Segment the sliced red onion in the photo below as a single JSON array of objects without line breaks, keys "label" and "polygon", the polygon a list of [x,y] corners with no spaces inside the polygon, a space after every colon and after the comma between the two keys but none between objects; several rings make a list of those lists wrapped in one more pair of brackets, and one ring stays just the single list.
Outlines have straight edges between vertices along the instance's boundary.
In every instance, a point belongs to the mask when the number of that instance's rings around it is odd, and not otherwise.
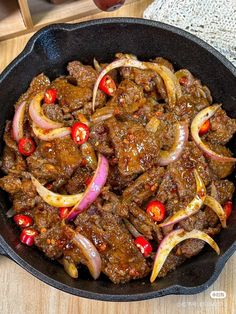
[{"label": "sliced red onion", "polygon": [[35,96],[32,100],[29,107],[29,113],[31,118],[37,126],[43,129],[54,129],[58,128],[63,127],[63,124],[62,123],[51,120],[45,116],[41,107],[41,102],[44,97],[44,93],[42,92],[41,92]]},{"label": "sliced red onion", "polygon": [[221,223],[223,228],[226,228],[226,220],[227,218],[224,210],[218,201],[212,197],[208,195],[207,195],[204,201],[204,204],[213,210],[217,215]]},{"label": "sliced red onion", "polygon": [[50,130],[39,128],[33,121],[32,127],[34,134],[40,139],[45,141],[49,141],[69,135],[71,132],[71,128],[69,127],[64,127]]},{"label": "sliced red onion", "polygon": [[79,248],[86,259],[86,265],[88,268],[93,278],[96,279],[100,276],[102,263],[100,255],[96,248],[92,243],[92,242],[78,232],[74,232],[74,235],[72,239],[72,242]]},{"label": "sliced red onion", "polygon": [[91,181],[83,195],[83,196],[73,208],[70,212],[67,217],[68,222],[69,221],[76,218],[76,216],[82,212],[90,206],[96,199],[100,193],[102,188],[105,184],[107,179],[109,167],[109,165],[108,161],[103,155],[99,154],[98,161],[98,165],[94,175]]},{"label": "sliced red onion", "polygon": [[71,207],[78,203],[82,198],[83,197],[83,193],[76,194],[72,195],[63,195],[55,193],[47,189],[35,178],[31,175],[31,179],[38,193],[45,202],[50,205],[56,207]]},{"label": "sliced red onion", "polygon": [[182,220],[187,218],[192,215],[198,212],[202,206],[206,196],[206,188],[203,181],[197,171],[198,170],[194,170],[194,174],[197,188],[196,195],[193,200],[189,203],[185,209],[182,209],[178,211],[173,215],[171,217],[167,218],[167,220],[160,224],[158,225],[161,227],[168,226],[176,223]]},{"label": "sliced red onion", "polygon": [[215,160],[217,160],[221,162],[236,162],[236,158],[228,157],[220,155],[213,151],[204,143],[202,141],[199,135],[199,130],[200,132],[201,127],[206,121],[212,117],[221,106],[221,105],[216,104],[218,105],[213,105],[206,108],[200,111],[195,117],[192,122],[191,127],[191,133],[194,140],[196,144],[206,155]]},{"label": "sliced red onion", "polygon": [[23,125],[24,119],[24,114],[25,112],[26,102],[24,101],[16,108],[15,113],[13,120],[13,136],[15,140],[16,141],[18,142],[24,135]]},{"label": "sliced red onion", "polygon": [[159,165],[164,166],[165,166],[179,159],[181,155],[188,140],[189,132],[187,123],[183,122],[180,122],[176,124],[175,138],[173,146],[169,151],[163,151],[163,149],[160,153],[160,157],[158,163]]},{"label": "sliced red onion", "polygon": [[191,238],[202,240],[209,244],[216,252],[219,256],[220,250],[216,242],[208,235],[206,233],[199,230],[193,230],[189,232],[184,231],[184,229],[177,229],[168,234],[162,241],[159,246],[156,255],[150,280],[152,284],[152,282],[154,282],[172,249],[181,242],[188,239],[193,239]]}]

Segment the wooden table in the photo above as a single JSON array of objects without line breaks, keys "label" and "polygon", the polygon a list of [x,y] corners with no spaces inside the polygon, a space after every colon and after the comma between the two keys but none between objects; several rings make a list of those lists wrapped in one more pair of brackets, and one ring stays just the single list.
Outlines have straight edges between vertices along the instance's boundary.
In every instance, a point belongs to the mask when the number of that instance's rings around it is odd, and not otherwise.
[{"label": "wooden table", "polygon": [[[154,313],[163,314],[168,313],[179,314],[221,314],[225,313],[232,314],[236,314],[236,298],[234,294],[236,293],[236,255],[234,255],[226,265],[223,271],[216,282],[204,292],[193,296],[168,296],[152,300],[129,303],[123,303],[105,302],[90,300],[69,295],[63,292],[57,290],[47,285],[35,278],[13,262],[7,258],[0,256],[0,313],[3,314],[67,314],[90,314],[94,313],[99,314],[135,314]],[[14,39],[0,42],[0,71],[2,71],[11,60],[16,57],[23,48],[32,34],[28,34]],[[141,17],[143,11],[151,1],[149,0],[142,0],[127,6],[113,13],[100,13],[96,15],[85,18],[83,20],[94,18],[98,18],[112,16],[126,16]],[[218,300],[210,298],[210,293],[214,290],[222,290],[226,292],[226,298]]]}]

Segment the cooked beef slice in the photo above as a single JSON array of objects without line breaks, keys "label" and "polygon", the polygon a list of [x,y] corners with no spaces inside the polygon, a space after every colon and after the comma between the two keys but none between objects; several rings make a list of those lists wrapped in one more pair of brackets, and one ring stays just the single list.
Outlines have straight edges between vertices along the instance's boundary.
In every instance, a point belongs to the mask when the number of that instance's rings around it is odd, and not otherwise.
[{"label": "cooked beef slice", "polygon": [[139,250],[134,243],[134,241],[125,228],[121,219],[117,216],[111,213],[100,211],[88,210],[87,212],[77,216],[75,222],[77,226],[77,231],[91,240],[98,250],[102,260],[102,272],[108,276],[110,280],[116,283],[122,283],[127,282],[132,279],[144,278],[148,273],[150,271],[144,258]]},{"label": "cooked beef slice", "polygon": [[114,149],[111,144],[111,141],[109,135],[109,128],[104,124],[106,123],[102,122],[100,123],[95,123],[97,124],[91,126],[90,131],[90,138],[89,140],[93,146],[96,151],[106,156],[110,156],[114,154]]},{"label": "cooked beef slice", "polygon": [[59,105],[54,103],[55,104],[43,104],[42,107],[44,114],[50,119],[56,121],[63,122],[63,111]]},{"label": "cooked beef slice", "polygon": [[22,102],[22,101],[26,101],[28,105],[32,98],[32,97],[36,95],[40,92],[44,91],[50,86],[50,82],[49,78],[42,73],[41,73],[32,80],[29,87],[25,93],[21,95],[21,96],[17,102],[15,107],[17,108]]},{"label": "cooked beef slice", "polygon": [[192,97],[194,96],[187,94],[189,95],[184,95],[178,99],[176,106],[172,109],[175,114],[178,118],[182,120],[186,120],[190,123],[199,111],[200,111],[209,105],[208,101],[205,98],[201,97]]},{"label": "cooked beef slice", "polygon": [[159,242],[161,241],[163,237],[159,227],[154,222],[148,214],[134,203],[130,203],[129,208],[129,219],[130,221],[140,233],[144,235],[145,238],[152,240],[156,240]]},{"label": "cooked beef slice", "polygon": [[51,87],[55,88],[57,90],[58,100],[60,105],[61,105],[64,112],[72,112],[82,107],[87,103],[91,101],[92,97],[92,90],[88,87],[83,87],[75,86],[69,83],[68,83],[67,79],[62,77],[63,78],[59,78],[52,82]]},{"label": "cooked beef slice", "polygon": [[53,228],[48,229],[44,232],[40,233],[39,235],[35,237],[35,243],[38,248],[43,251],[46,255],[47,256],[52,259],[56,259],[60,258],[63,254],[64,250],[64,245],[62,244],[65,244],[67,240],[66,236],[64,234],[62,226],[61,228],[61,224],[60,222],[56,224],[52,227]]},{"label": "cooked beef slice", "polygon": [[142,174],[131,184],[123,191],[122,197],[122,201],[120,206],[122,206],[124,211],[125,209],[127,213],[128,213],[130,206],[131,203],[133,202],[139,206],[140,206],[149,199],[154,196],[158,187],[162,180],[164,173],[164,168],[162,167],[154,167]]},{"label": "cooked beef slice", "polygon": [[204,138],[208,141],[218,144],[225,145],[232,137],[236,131],[236,119],[234,119],[230,118],[224,110],[220,108],[217,111],[210,120],[211,126],[210,130],[209,131],[205,136]]},{"label": "cooked beef slice", "polygon": [[[210,158],[207,158],[209,166],[213,173],[220,179],[224,178],[228,176],[233,172],[235,165],[235,163],[233,162],[223,162],[215,160],[209,157]],[[207,145],[215,152],[221,155],[231,157],[232,155],[231,151],[226,147],[222,145],[220,145],[213,143],[208,142]]]},{"label": "cooked beef slice", "polygon": [[214,186],[214,192],[215,190],[213,197],[217,199],[220,204],[223,205],[229,200],[232,200],[233,194],[235,190],[235,186],[234,186],[233,182],[232,182],[228,180],[214,180],[212,183],[213,188]]},{"label": "cooked beef slice", "polygon": [[90,66],[88,65],[83,65],[81,62],[77,61],[73,61],[68,63],[67,69],[70,75],[74,77],[76,79],[78,86],[83,87],[88,87],[93,88],[94,85],[97,79],[98,75],[97,71]]},{"label": "cooked beef slice", "polygon": [[22,171],[26,170],[26,163],[23,157],[17,152],[13,150],[7,146],[5,146],[3,151],[2,162],[1,168],[3,172],[7,174],[10,172],[15,173],[19,173],[19,175]]},{"label": "cooked beef slice", "polygon": [[64,188],[67,192],[69,194],[76,194],[82,192],[86,189],[86,183],[93,175],[91,171],[91,170],[86,167],[79,167],[74,173],[64,186]]},{"label": "cooked beef slice", "polygon": [[142,126],[134,122],[119,122],[115,118],[111,118],[105,122],[108,127],[111,140],[113,145],[115,149],[115,154],[118,159],[118,167],[120,172],[124,175],[130,175],[143,172],[151,167],[158,162],[158,157],[160,149],[160,144],[158,140],[153,133],[149,132]]},{"label": "cooked beef slice", "polygon": [[198,148],[194,142],[188,142],[182,154],[180,159],[170,164],[169,164],[167,168],[177,186],[179,197],[194,197],[196,193],[196,185],[193,170],[196,169],[204,182],[206,186],[211,182],[212,176],[211,172],[204,156],[203,155],[202,151]]},{"label": "cooked beef slice", "polygon": [[168,255],[168,256],[158,276],[159,277],[164,277],[171,271],[175,270],[177,266],[178,266],[183,263],[186,259],[183,255],[178,256],[172,252]]},{"label": "cooked beef slice", "polygon": [[115,94],[108,103],[109,106],[117,107],[118,110],[122,112],[128,113],[132,113],[136,111],[145,104],[146,100],[143,93],[143,89],[132,81],[130,80],[123,80],[119,85],[115,93]]},{"label": "cooked beef slice", "polygon": [[69,178],[79,165],[82,159],[81,154],[77,146],[71,138],[68,136],[63,138],[59,138],[49,142],[44,141],[40,142],[35,151],[31,156],[27,158],[27,163],[29,170],[36,178],[41,179],[48,181],[56,180],[60,178]]}]

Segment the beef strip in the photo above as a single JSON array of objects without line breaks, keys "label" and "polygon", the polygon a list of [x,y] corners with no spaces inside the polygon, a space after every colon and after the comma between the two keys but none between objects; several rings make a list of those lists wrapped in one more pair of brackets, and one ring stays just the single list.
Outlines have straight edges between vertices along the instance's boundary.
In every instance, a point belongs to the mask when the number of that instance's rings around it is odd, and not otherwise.
[{"label": "beef strip", "polygon": [[167,168],[178,188],[178,193],[180,197],[184,197],[193,198],[196,193],[196,185],[194,177],[193,170],[196,169],[207,187],[208,183],[209,184],[212,178],[212,175],[208,165],[203,155],[202,151],[198,148],[194,142],[188,142],[179,160],[170,164],[169,164]]},{"label": "beef strip", "polygon": [[[21,101],[26,101],[27,103],[28,106],[32,97],[34,96],[38,93],[44,91],[49,87],[50,83],[50,82],[49,78],[42,73],[41,73],[32,80],[29,87],[25,93],[21,95],[15,106],[16,108],[23,102]],[[27,113],[27,110],[26,111]]]},{"label": "beef strip", "polygon": [[67,137],[61,138],[56,139],[50,142],[46,142],[44,141],[40,142],[35,151],[31,156],[27,158],[27,163],[29,170],[35,177],[39,179],[43,179],[47,181],[57,180],[63,178],[69,178],[76,169],[80,164],[82,159],[81,154],[77,146],[71,138],[68,135]]},{"label": "beef strip", "polygon": [[68,112],[72,112],[82,107],[87,103],[91,101],[92,97],[92,90],[88,87],[81,87],[75,86],[69,83],[68,83],[67,79],[62,77],[57,79],[52,82],[51,87],[56,89],[57,91],[58,99],[60,106],[62,106],[63,111],[67,113]]},{"label": "beef strip", "polygon": [[97,79],[98,75],[97,71],[90,66],[88,65],[83,65],[81,62],[77,61],[73,61],[68,63],[67,69],[70,75],[76,79],[78,86],[82,87],[86,87],[93,88],[94,85]]},{"label": "beef strip", "polygon": [[121,114],[122,112],[127,113],[132,113],[136,111],[145,104],[146,100],[144,96],[142,87],[139,86],[132,81],[130,80],[123,80],[119,85],[115,93],[115,94],[108,103],[108,106],[117,107],[117,110],[119,110]]},{"label": "beef strip", "polygon": [[[220,179],[222,179],[228,176],[233,172],[235,165],[235,163],[233,162],[223,162],[215,160],[211,158],[208,158],[207,157],[209,166],[213,173]],[[231,151],[226,147],[222,145],[218,145],[214,143],[208,142],[207,144],[212,150],[221,155],[231,157],[232,155]]]},{"label": "beef strip", "polygon": [[91,126],[90,133],[90,139],[89,139],[95,150],[102,154],[106,156],[110,156],[114,154],[114,149],[111,144],[111,141],[109,135],[109,130],[107,126],[106,126],[104,122],[102,122]]},{"label": "beef strip", "polygon": [[204,138],[208,141],[219,144],[224,145],[231,139],[233,135],[236,131],[236,119],[231,119],[233,118],[228,117],[227,113],[221,108],[217,110],[217,111],[210,120],[211,124],[211,127],[209,131],[205,136]]},{"label": "beef strip", "polygon": [[118,167],[120,172],[124,175],[129,175],[143,172],[157,163],[160,147],[160,143],[153,133],[149,132],[142,126],[134,122],[120,122],[113,118],[111,118],[105,122],[108,127],[111,140],[113,145],[115,149],[115,154],[118,159]]},{"label": "beef strip", "polygon": [[117,283],[122,283],[127,282],[132,279],[144,278],[148,273],[150,271],[144,258],[139,250],[134,243],[131,237],[125,228],[120,218],[114,214],[102,211],[93,210],[82,213],[76,217],[75,223],[77,226],[77,231],[91,240],[98,250],[102,260],[102,272],[107,275],[112,282]]}]

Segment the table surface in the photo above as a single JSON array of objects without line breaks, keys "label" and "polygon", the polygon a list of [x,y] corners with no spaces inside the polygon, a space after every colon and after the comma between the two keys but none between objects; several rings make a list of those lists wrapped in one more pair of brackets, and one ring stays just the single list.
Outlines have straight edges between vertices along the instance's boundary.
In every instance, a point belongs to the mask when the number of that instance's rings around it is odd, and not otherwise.
[{"label": "table surface", "polygon": [[[32,276],[15,263],[7,258],[0,256],[0,313],[3,314],[48,314],[61,313],[65,314],[82,313],[90,314],[94,313],[99,314],[134,314],[153,313],[166,314],[164,313],[187,314],[191,313],[198,314],[221,314],[225,313],[232,314],[236,314],[236,298],[234,294],[236,291],[236,273],[235,269],[236,261],[236,254],[227,263],[224,269],[215,283],[204,292],[190,296],[169,296],[147,301],[124,303],[106,302],[90,300],[69,295],[45,284]],[[32,34],[28,34],[20,37],[0,42],[0,72],[4,69],[22,50]],[[101,13],[83,18],[83,20],[114,16],[124,16],[141,17],[144,9],[152,2],[149,0],[140,0],[121,9],[112,13]],[[211,299],[210,293],[215,290],[222,290],[226,292],[226,299]]]}]

